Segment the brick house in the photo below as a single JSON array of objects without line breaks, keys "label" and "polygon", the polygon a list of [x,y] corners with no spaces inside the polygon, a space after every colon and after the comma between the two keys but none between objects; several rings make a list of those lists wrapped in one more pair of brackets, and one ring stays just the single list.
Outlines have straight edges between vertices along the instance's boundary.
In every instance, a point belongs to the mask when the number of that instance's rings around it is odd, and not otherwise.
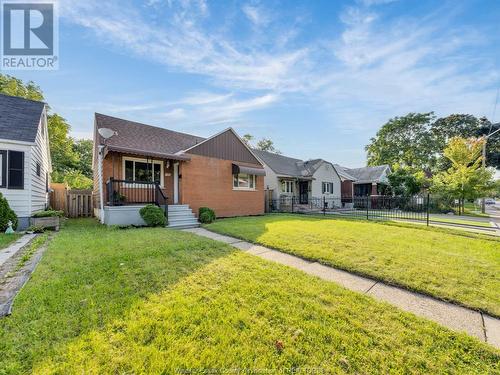
[{"label": "brick house", "polygon": [[[257,215],[264,214],[264,168],[260,161],[239,137],[233,129],[229,128],[209,138],[205,138],[117,118],[101,114],[95,114],[94,137],[94,179],[95,213],[105,224],[128,225],[139,225],[144,224],[138,212],[145,204],[152,203],[164,208],[171,227],[188,227],[197,225],[196,217],[199,208],[204,206],[214,209],[218,217]],[[112,134],[107,140],[100,133]],[[102,174],[99,167],[100,158],[102,158]]]},{"label": "brick house", "polygon": [[335,166],[342,178],[342,198],[347,199],[350,197],[358,197],[382,195],[385,187],[388,183],[388,176],[391,172],[389,165],[373,166],[352,169],[340,166],[341,165],[335,165]]}]

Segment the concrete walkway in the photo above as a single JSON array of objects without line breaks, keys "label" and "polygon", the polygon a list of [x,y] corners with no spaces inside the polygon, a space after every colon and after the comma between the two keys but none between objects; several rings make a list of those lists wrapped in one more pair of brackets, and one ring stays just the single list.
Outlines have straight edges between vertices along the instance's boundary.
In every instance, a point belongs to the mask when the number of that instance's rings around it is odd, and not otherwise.
[{"label": "concrete walkway", "polygon": [[8,246],[7,248],[3,249],[0,250],[0,267],[9,259],[13,256],[22,248],[26,245],[35,237],[36,237],[36,234],[26,234],[13,243]]},{"label": "concrete walkway", "polygon": [[387,302],[401,309],[433,321],[453,330],[464,332],[500,349],[500,319],[494,318],[476,311],[439,300],[401,288],[388,285],[381,282],[323,265],[317,262],[311,262],[295,256],[227,236],[221,235],[202,228],[184,230],[198,235],[224,242],[253,255],[298,269],[308,274],[313,275],[325,280],[337,283],[350,290],[366,294],[378,300]]}]

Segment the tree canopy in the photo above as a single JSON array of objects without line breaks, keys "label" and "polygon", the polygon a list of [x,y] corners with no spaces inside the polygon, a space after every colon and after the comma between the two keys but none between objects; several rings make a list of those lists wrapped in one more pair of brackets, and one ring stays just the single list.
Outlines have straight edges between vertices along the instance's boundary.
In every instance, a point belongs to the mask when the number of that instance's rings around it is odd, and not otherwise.
[{"label": "tree canopy", "polygon": [[[437,172],[445,170],[451,166],[449,160],[442,153],[449,140],[456,136],[464,138],[477,137],[488,134],[493,125],[486,119],[480,119],[468,114],[454,114],[441,118],[437,118],[432,111],[427,113],[410,113],[405,116],[392,118],[380,128],[376,135],[365,148],[368,159],[368,165],[377,165],[388,164],[392,166],[397,165],[415,171]],[[487,165],[500,168],[500,137],[492,137],[487,144]]]},{"label": "tree canopy", "polygon": [[[67,121],[61,116],[56,113],[50,113],[47,118],[48,122],[48,131],[53,171],[51,178],[53,182],[66,182],[71,188],[86,189],[92,187],[92,140],[76,140],[69,136],[71,127]],[[25,83],[20,79],[7,75],[0,74],[0,92],[9,95],[21,97],[28,99],[34,100],[45,101],[42,90],[32,81]]]}]

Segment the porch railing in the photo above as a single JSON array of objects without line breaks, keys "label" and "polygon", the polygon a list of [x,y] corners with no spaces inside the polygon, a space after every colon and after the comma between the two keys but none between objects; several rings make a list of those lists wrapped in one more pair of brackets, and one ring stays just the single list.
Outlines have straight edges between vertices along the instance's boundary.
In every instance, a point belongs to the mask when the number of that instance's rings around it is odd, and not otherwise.
[{"label": "porch railing", "polygon": [[164,213],[168,223],[168,197],[166,197],[158,182],[149,182],[126,180],[119,180],[111,178],[106,182],[107,200],[107,205],[112,206],[119,206],[135,204],[154,204],[164,209]]}]

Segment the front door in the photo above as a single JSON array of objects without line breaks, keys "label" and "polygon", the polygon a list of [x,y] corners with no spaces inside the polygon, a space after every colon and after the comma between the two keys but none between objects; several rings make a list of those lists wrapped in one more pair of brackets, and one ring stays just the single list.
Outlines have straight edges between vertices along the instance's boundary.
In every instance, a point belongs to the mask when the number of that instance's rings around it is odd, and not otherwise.
[{"label": "front door", "polygon": [[308,181],[300,181],[299,184],[299,203],[302,204],[307,204],[308,202],[308,185],[309,185]]}]

